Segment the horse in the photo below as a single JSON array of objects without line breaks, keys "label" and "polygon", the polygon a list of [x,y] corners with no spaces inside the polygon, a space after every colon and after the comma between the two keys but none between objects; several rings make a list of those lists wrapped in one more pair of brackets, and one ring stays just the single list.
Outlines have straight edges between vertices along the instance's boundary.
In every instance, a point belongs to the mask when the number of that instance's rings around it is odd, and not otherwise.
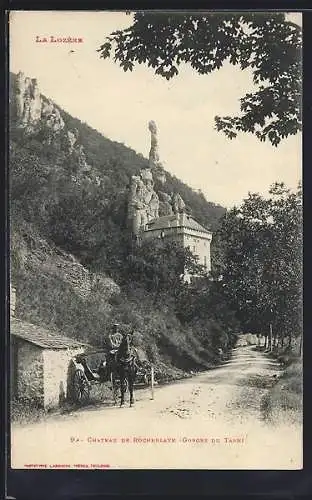
[{"label": "horse", "polygon": [[117,352],[116,359],[116,370],[120,380],[121,399],[120,406],[122,407],[124,404],[124,397],[126,389],[126,384],[128,381],[128,388],[130,396],[130,407],[133,406],[134,402],[133,392],[135,379],[138,368],[137,359],[137,354],[136,349],[132,346],[133,338],[131,333],[124,335]]}]

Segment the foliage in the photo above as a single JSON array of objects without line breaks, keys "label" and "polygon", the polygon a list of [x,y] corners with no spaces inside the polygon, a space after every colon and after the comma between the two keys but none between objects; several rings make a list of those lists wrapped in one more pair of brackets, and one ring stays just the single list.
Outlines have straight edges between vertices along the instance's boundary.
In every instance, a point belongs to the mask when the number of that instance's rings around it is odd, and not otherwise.
[{"label": "foliage", "polygon": [[224,295],[246,331],[264,332],[268,336],[269,323],[272,323],[274,336],[281,338],[285,336],[296,337],[301,334],[301,319],[302,249],[302,204],[300,187],[296,192],[292,192],[282,183],[277,183],[270,188],[270,197],[266,199],[256,194],[249,194],[240,207],[229,210],[221,223],[216,235],[223,257],[215,271],[214,277],[222,287]]},{"label": "foliage", "polygon": [[181,290],[176,301],[176,313],[178,317],[184,324],[188,324],[196,331],[204,346],[213,352],[217,352],[218,348],[222,348],[225,353],[229,351],[235,346],[240,325],[235,316],[234,312],[230,307],[224,294],[219,282],[211,280],[208,276],[201,279],[197,279],[190,285]]},{"label": "foliage", "polygon": [[138,246],[134,246],[124,265],[124,278],[128,281],[142,284],[148,291],[157,293],[168,292],[171,294],[178,294],[183,285],[182,276],[186,269],[191,273],[198,273],[202,272],[201,266],[197,264],[195,259],[190,250],[185,248],[173,241],[153,240],[155,241],[144,241]]},{"label": "foliage", "polygon": [[134,16],[133,25],[122,31],[116,31],[110,35],[98,50],[102,58],[113,57],[125,71],[132,70],[135,64],[144,63],[155,69],[155,73],[169,79],[178,74],[178,68],[181,63],[189,63],[194,70],[203,75],[221,68],[226,60],[242,69],[251,68],[255,92],[246,94],[240,101],[241,115],[232,117],[215,117],[216,130],[222,130],[231,140],[239,131],[254,133],[262,142],[267,139],[275,146],[284,138],[301,130],[301,112],[300,108],[301,92],[301,30],[299,26],[285,19],[285,14],[280,12],[260,13],[245,12],[241,13],[212,13],[206,14],[137,12]]}]

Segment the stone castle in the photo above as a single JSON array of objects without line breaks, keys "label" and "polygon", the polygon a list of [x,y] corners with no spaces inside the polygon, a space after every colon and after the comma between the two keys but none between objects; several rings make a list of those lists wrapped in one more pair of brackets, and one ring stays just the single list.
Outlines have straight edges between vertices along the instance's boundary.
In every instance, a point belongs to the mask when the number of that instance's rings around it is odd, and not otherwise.
[{"label": "stone castle", "polygon": [[151,143],[148,166],[140,171],[138,175],[132,176],[130,184],[128,200],[128,220],[131,231],[135,238],[145,240],[156,238],[166,238],[176,241],[185,248],[189,248],[198,259],[198,263],[204,266],[208,273],[211,269],[210,246],[212,238],[212,233],[202,226],[185,212],[185,203],[179,193],[173,193],[169,194],[155,189],[155,184],[162,186],[166,183],[165,172],[159,158],[159,149],[156,123],[150,120],[148,127],[151,134]]}]

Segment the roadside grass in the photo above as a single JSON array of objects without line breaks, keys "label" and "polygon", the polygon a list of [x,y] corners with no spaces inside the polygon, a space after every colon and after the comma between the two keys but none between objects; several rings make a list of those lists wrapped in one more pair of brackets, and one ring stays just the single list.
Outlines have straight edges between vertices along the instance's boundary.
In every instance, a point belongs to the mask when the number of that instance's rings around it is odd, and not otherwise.
[{"label": "roadside grass", "polygon": [[34,404],[30,404],[30,403],[13,399],[10,405],[10,422],[14,424],[14,423],[25,424],[37,422],[42,421],[46,417],[47,413],[44,409],[39,407]]},{"label": "roadside grass", "polygon": [[261,410],[264,419],[273,423],[282,420],[290,420],[294,422],[300,422],[302,419],[302,408],[303,404],[302,387],[302,360],[296,356],[286,367],[284,372],[277,380],[276,384],[269,390],[267,394],[263,396],[261,403]]}]

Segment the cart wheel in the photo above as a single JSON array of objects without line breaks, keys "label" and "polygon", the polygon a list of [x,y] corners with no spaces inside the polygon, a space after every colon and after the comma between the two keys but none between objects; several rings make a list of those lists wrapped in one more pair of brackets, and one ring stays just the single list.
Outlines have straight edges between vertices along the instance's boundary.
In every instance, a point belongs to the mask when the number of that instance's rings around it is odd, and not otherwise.
[{"label": "cart wheel", "polygon": [[74,391],[74,398],[76,402],[81,404],[85,403],[89,400],[90,394],[90,387],[89,383],[86,378],[84,372],[81,371],[83,370],[77,370],[74,375],[73,387]]}]

